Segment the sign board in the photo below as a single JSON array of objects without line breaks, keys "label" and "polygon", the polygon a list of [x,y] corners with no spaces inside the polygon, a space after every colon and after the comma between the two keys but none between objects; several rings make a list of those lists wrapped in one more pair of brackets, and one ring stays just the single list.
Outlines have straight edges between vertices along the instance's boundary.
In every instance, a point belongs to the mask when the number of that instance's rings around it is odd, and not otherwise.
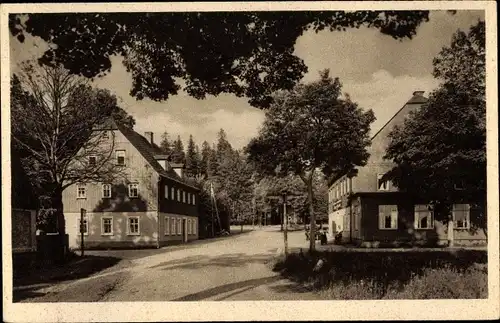
[{"label": "sign board", "polygon": [[84,233],[86,232],[85,228],[86,229],[85,223],[84,223],[86,215],[86,210],[82,208],[81,211],[80,228],[80,233]]}]

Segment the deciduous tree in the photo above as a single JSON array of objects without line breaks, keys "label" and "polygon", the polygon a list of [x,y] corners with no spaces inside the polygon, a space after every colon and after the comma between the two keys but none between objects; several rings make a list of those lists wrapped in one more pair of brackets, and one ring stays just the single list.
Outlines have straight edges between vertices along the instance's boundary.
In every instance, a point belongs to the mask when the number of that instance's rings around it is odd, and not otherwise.
[{"label": "deciduous tree", "polygon": [[[456,32],[449,47],[444,47],[434,60],[434,76],[442,82],[438,89],[431,93],[427,104],[408,118],[402,127],[396,127],[390,136],[391,140],[387,150],[386,158],[394,161],[397,165],[385,176],[401,189],[444,206],[461,199],[456,190],[457,186],[463,189],[468,200],[474,200],[484,206],[486,185],[486,112],[485,89],[485,26],[483,21],[479,21],[466,33],[462,31]],[[449,232],[453,232],[453,223],[449,208],[443,207],[442,217],[450,224]],[[453,234],[449,238],[451,243]]]},{"label": "deciduous tree", "polygon": [[[65,233],[62,198],[62,193],[64,189],[76,183],[83,183],[97,181],[110,181],[119,174],[119,169],[111,161],[115,138],[104,136],[110,132],[99,131],[106,126],[105,121],[119,111],[116,98],[106,90],[92,88],[87,81],[77,77],[60,67],[36,66],[27,62],[18,76],[14,75],[11,85],[11,136],[14,148],[19,152],[26,171],[41,196],[45,196],[42,207],[51,211],[50,223],[57,223],[58,228],[52,228],[63,234]],[[125,112],[121,113],[122,121],[128,119]]]},{"label": "deciduous tree", "polygon": [[[282,92],[276,95],[275,101],[266,113],[266,118],[263,126],[257,137],[252,139],[247,148],[250,160],[263,172],[268,174],[285,176],[291,173],[299,176],[307,187],[311,228],[311,237],[315,237],[315,217],[313,183],[316,172],[320,170],[327,176],[342,172],[346,172],[365,164],[368,157],[366,147],[370,144],[369,135],[370,125],[375,119],[373,112],[363,110],[347,96],[341,98],[341,84],[338,78],[332,79],[329,75],[329,70],[321,71],[319,80],[308,84],[300,84],[291,91]],[[309,246],[312,252],[315,248],[315,242],[312,238]]]}]

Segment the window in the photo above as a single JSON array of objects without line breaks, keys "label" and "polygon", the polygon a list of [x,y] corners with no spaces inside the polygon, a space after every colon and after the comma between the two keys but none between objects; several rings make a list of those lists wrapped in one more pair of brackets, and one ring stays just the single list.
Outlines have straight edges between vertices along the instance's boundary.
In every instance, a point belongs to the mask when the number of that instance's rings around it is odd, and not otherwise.
[{"label": "window", "polygon": [[377,177],[377,190],[382,191],[387,191],[389,188],[388,182],[387,181],[383,181],[382,178],[384,174],[378,174]]},{"label": "window", "polygon": [[185,203],[186,203],[186,193],[184,190],[182,193],[182,202]]},{"label": "window", "polygon": [[128,230],[127,234],[130,235],[140,235],[139,219],[140,218],[135,216],[133,217],[128,217]]},{"label": "window", "polygon": [[379,205],[379,229],[385,229],[392,230],[397,229],[398,216],[398,212],[397,205]]},{"label": "window", "polygon": [[351,184],[349,178],[346,179],[347,193],[350,193],[351,191]]},{"label": "window", "polygon": [[414,210],[415,217],[414,228],[417,229],[431,229],[434,227],[433,208],[431,205],[415,205]]},{"label": "window", "polygon": [[128,185],[129,195],[129,197],[138,197],[138,184],[136,183],[132,183]]},{"label": "window", "polygon": [[193,227],[192,234],[196,235],[197,233],[197,223],[196,219],[192,219],[194,220],[192,221]]},{"label": "window", "polygon": [[177,219],[177,235],[181,235],[182,229],[182,219]]},{"label": "window", "polygon": [[77,187],[77,198],[80,199],[85,199],[86,197],[86,188],[85,184],[78,184]]},{"label": "window", "polygon": [[90,156],[89,157],[89,165],[91,166],[95,166],[97,161],[97,160],[96,156],[92,156],[94,155]]},{"label": "window", "polygon": [[187,203],[190,204],[191,204],[191,193],[187,193]]},{"label": "window", "polygon": [[171,189],[170,199],[171,198],[173,201],[175,198],[175,190],[173,186]]},{"label": "window", "polygon": [[460,229],[469,229],[470,227],[470,205],[468,204],[455,204],[454,203],[452,212],[453,218],[454,223],[455,221],[455,228]]},{"label": "window", "polygon": [[109,137],[108,131],[103,131],[102,138],[104,139],[108,139]]},{"label": "window", "polygon": [[191,223],[191,219],[188,219],[187,222],[187,227],[188,225],[187,232],[188,230],[188,235],[191,235],[191,228],[192,230]]},{"label": "window", "polygon": [[170,235],[170,219],[169,217],[165,217],[164,220],[165,227],[164,228],[164,234],[166,235]]},{"label": "window", "polygon": [[117,162],[118,165],[125,165],[125,150],[116,150],[116,154]]},{"label": "window", "polygon": [[101,229],[102,235],[113,235],[113,218],[111,217],[103,217],[101,220]]},{"label": "window", "polygon": [[181,192],[178,188],[177,193],[177,201],[180,202],[181,201],[180,196]]},{"label": "window", "polygon": [[171,235],[175,235],[177,231],[177,222],[175,218],[172,218],[170,219],[171,223],[171,229],[170,233]]},{"label": "window", "polygon": [[194,206],[196,202],[195,201],[195,196],[193,193],[192,199],[192,203]]},{"label": "window", "polygon": [[109,184],[103,184],[102,187],[102,197],[105,198],[111,198],[111,185]]},{"label": "window", "polygon": [[164,187],[164,195],[165,199],[168,199],[168,187],[166,184]]}]

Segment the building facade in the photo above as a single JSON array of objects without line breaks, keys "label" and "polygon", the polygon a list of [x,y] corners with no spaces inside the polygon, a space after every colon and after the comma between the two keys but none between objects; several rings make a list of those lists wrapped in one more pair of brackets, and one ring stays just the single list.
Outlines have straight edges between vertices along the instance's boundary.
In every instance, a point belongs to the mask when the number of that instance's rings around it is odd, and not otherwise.
[{"label": "building facade", "polygon": [[142,136],[132,130],[111,122],[109,126],[103,129],[105,138],[113,142],[113,161],[121,171],[121,177],[113,183],[97,183],[75,184],[65,189],[63,195],[64,212],[70,248],[76,249],[80,248],[81,240],[80,226],[81,210],[84,209],[83,234],[84,248],[114,248],[159,247],[172,244],[176,244],[198,239],[198,189],[185,183],[182,179],[182,165],[172,165],[154,142],[153,133],[149,132]]},{"label": "building facade", "polygon": [[423,91],[416,91],[408,102],[372,137],[370,146],[368,150],[370,156],[365,166],[357,168],[357,174],[353,176],[344,175],[335,180],[329,188],[328,198],[329,202],[329,233],[332,238],[336,233],[342,232],[342,241],[365,246],[389,245],[394,246],[403,244],[420,245],[446,245],[452,238],[457,245],[485,244],[487,240],[485,227],[479,227],[470,219],[485,217],[485,209],[476,207],[472,202],[467,203],[467,193],[463,191],[450,192],[451,196],[456,197],[457,203],[449,206],[453,221],[446,223],[434,219],[435,209],[428,201],[413,197],[401,192],[389,181],[383,180],[383,176],[394,167],[394,163],[383,158],[389,143],[389,134],[395,126],[402,125],[412,110],[416,111],[427,102]]}]

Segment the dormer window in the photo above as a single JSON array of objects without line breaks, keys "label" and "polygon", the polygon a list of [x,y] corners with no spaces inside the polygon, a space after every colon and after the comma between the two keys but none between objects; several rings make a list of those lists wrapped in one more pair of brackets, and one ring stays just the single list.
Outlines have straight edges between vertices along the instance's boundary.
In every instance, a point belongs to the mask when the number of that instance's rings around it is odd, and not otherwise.
[{"label": "dormer window", "polygon": [[385,174],[377,174],[377,190],[380,191],[388,191],[389,189],[389,185],[388,181],[382,179],[384,175]]},{"label": "dormer window", "polygon": [[125,165],[125,150],[116,150],[116,157],[117,165]]},{"label": "dormer window", "polygon": [[104,130],[102,134],[102,138],[104,139],[108,139],[109,138],[109,134],[108,131]]}]

